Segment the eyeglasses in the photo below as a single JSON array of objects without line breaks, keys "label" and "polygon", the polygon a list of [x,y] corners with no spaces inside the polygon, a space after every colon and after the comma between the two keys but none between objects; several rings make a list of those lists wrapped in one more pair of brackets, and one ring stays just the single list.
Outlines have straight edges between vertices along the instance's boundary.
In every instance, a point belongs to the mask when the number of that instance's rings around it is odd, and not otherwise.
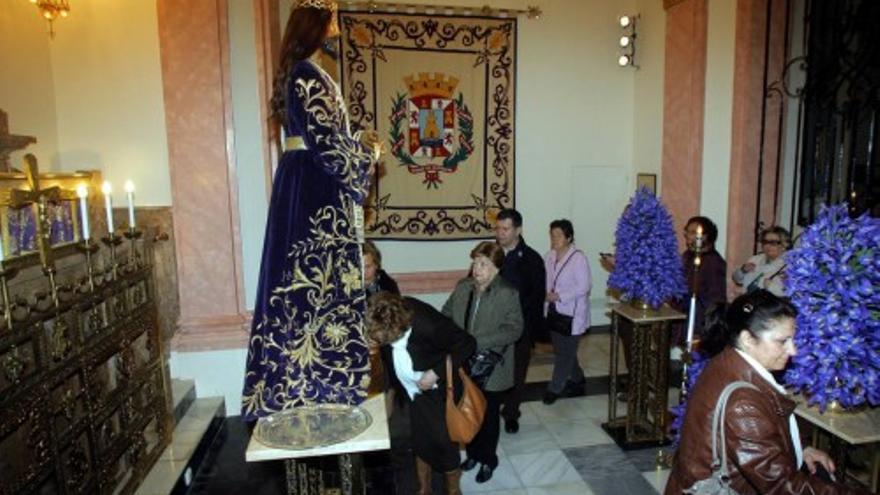
[{"label": "eyeglasses", "polygon": [[780,240],[762,239],[761,242],[762,245],[766,245],[779,246],[783,244]]}]

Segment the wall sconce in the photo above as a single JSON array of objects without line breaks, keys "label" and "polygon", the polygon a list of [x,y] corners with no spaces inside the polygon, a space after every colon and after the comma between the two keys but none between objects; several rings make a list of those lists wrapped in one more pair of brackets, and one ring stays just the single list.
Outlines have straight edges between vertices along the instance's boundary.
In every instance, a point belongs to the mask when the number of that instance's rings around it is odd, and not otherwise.
[{"label": "wall sconce", "polygon": [[59,18],[64,18],[68,17],[70,10],[68,0],[28,0],[38,8],[41,16],[46,19],[49,25],[49,31],[50,37],[54,39],[54,34],[53,21]]},{"label": "wall sconce", "polygon": [[618,41],[619,49],[618,66],[623,67],[630,66],[639,69],[635,62],[635,52],[636,50],[635,43],[637,35],[636,32],[636,25],[639,15],[621,15],[618,20],[621,31],[621,35]]}]

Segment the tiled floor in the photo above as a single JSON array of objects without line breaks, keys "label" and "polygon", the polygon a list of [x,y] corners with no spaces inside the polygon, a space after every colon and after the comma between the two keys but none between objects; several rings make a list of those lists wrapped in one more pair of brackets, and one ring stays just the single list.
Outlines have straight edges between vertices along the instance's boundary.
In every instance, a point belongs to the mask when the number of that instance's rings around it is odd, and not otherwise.
[{"label": "tiled floor", "polygon": [[483,485],[473,481],[474,473],[466,473],[462,481],[463,493],[518,494],[564,494],[575,493],[604,495],[653,494],[662,491],[667,471],[655,468],[658,449],[654,448],[626,452],[617,447],[600,426],[606,417],[607,398],[603,394],[578,398],[562,399],[549,407],[538,401],[523,404],[520,432],[512,436],[502,432],[499,452],[500,464],[492,479]]},{"label": "tiled floor", "polygon": [[[618,448],[600,426],[607,416],[607,383],[610,335],[599,330],[581,340],[579,348],[580,361],[588,376],[587,396],[559,400],[550,407],[537,400],[522,404],[521,430],[513,436],[502,431],[499,449],[499,465],[489,483],[478,484],[474,481],[475,471],[463,474],[462,491],[466,494],[591,494],[604,495],[655,494],[662,491],[668,472],[654,467],[658,449],[654,448],[626,452]],[[191,493],[247,493],[251,495],[283,494],[283,466],[275,466],[270,463],[244,463],[243,455],[248,437],[246,429],[236,422],[237,418],[229,418],[223,439],[209,465],[197,476]],[[552,370],[552,356],[547,348],[539,348],[533,357],[528,376],[530,398],[538,399]]]}]

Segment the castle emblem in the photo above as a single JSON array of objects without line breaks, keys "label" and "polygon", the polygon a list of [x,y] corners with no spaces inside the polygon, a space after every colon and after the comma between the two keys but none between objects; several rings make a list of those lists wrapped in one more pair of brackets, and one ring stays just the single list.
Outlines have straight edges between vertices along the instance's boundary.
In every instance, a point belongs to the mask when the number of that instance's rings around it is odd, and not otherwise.
[{"label": "castle emblem", "polygon": [[423,183],[429,188],[439,188],[441,173],[454,173],[460,163],[473,153],[473,118],[463,100],[463,96],[459,91],[458,98],[452,97],[459,82],[457,78],[439,73],[419,73],[418,77],[408,76],[403,79],[409,93],[398,93],[392,102],[391,122],[391,152],[411,174],[424,174]]}]

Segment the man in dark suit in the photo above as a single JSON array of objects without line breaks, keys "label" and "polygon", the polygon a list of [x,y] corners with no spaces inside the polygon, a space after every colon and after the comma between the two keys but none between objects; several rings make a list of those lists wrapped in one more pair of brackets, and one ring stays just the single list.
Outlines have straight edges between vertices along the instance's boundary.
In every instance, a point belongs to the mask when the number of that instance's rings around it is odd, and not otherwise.
[{"label": "man in dark suit", "polygon": [[537,252],[526,244],[522,237],[522,216],[516,209],[503,209],[497,215],[495,227],[496,242],[505,250],[505,260],[500,272],[501,276],[517,288],[523,313],[524,329],[521,338],[517,341],[515,352],[514,388],[508,393],[500,412],[505,422],[505,432],[512,434],[519,430],[520,405],[531,354],[533,341],[549,341],[543,323],[543,305],[546,293],[546,277],[543,259]]}]

